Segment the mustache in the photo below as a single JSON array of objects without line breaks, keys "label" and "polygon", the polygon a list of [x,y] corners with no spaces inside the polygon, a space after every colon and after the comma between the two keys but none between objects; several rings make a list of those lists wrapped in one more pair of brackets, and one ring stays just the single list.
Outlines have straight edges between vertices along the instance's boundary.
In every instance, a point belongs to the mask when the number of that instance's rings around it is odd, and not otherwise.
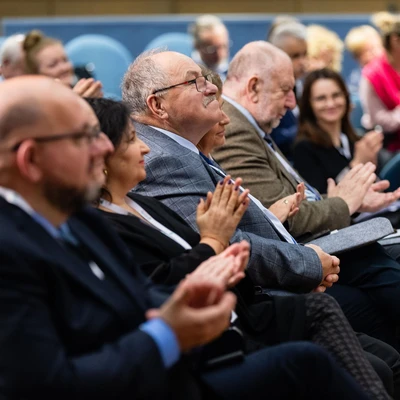
[{"label": "mustache", "polygon": [[217,100],[216,95],[210,95],[212,96],[208,96],[204,98],[203,103],[204,107],[206,108],[212,101]]}]

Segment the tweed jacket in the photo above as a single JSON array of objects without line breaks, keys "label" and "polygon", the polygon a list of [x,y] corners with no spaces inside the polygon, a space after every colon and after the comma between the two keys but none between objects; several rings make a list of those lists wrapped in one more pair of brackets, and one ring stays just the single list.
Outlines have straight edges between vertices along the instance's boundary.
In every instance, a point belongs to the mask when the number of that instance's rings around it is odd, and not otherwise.
[{"label": "tweed jacket", "polygon": [[[150,148],[150,153],[145,157],[147,178],[134,188],[134,192],[157,198],[184,218],[194,230],[198,230],[196,223],[196,210],[200,197],[205,197],[208,191],[213,191],[217,182],[222,179],[207,164],[200,155],[178,143],[166,135],[146,125],[135,123],[138,135]],[[251,245],[251,256],[249,264],[249,272],[251,277],[256,284],[269,288],[299,293],[308,291],[318,285],[322,279],[322,273],[321,264],[318,257],[314,251],[303,246],[288,243],[281,238],[271,223],[256,205],[252,202],[242,219],[231,241],[236,242],[246,239]]]},{"label": "tweed jacket", "polygon": [[[297,182],[281,164],[266,142],[260,135],[256,129],[238,109],[226,101],[222,107],[232,122],[226,127],[226,144],[213,152],[214,159],[230,174],[234,177],[241,177],[244,181],[243,186],[249,189],[252,194],[262,202],[264,206],[268,207],[278,200],[296,192]],[[315,234],[321,231],[339,229],[347,226],[351,223],[347,204],[340,198],[336,197],[313,202],[304,200],[300,206],[300,211],[287,222],[289,232],[296,238],[308,234]]]}]

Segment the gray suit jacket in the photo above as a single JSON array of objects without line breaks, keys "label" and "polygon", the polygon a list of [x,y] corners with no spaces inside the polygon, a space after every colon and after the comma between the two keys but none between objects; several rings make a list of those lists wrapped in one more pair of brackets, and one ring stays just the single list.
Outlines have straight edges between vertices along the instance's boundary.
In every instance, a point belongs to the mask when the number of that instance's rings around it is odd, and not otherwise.
[{"label": "gray suit jacket", "polygon": [[[244,181],[243,186],[249,189],[252,194],[262,202],[264,206],[268,207],[278,200],[296,192],[297,183],[294,179],[281,164],[267,144],[254,127],[240,111],[226,101],[223,107],[225,112],[230,118],[231,122],[226,128],[226,144],[213,152],[213,156],[221,166],[234,177],[241,177]],[[350,224],[350,217],[348,207],[343,199],[337,197],[314,202],[303,201],[297,214],[288,220],[289,231],[295,238],[308,233],[314,234],[328,229],[331,230],[343,228]]]},{"label": "gray suit jacket", "polygon": [[[217,182],[221,179],[198,154],[182,146],[164,134],[150,127],[136,123],[135,127],[139,136],[151,149],[150,153],[145,157],[147,178],[132,191],[156,198],[179,214],[197,231],[196,210],[200,196],[205,197],[208,191],[213,191]],[[313,250],[300,245],[290,244],[282,240],[262,211],[256,205],[251,204],[242,219],[231,242],[246,240],[251,243],[251,256],[249,266],[249,271],[254,283],[269,288],[289,291],[298,293],[307,292],[316,287],[322,281],[322,268],[318,257]]]}]

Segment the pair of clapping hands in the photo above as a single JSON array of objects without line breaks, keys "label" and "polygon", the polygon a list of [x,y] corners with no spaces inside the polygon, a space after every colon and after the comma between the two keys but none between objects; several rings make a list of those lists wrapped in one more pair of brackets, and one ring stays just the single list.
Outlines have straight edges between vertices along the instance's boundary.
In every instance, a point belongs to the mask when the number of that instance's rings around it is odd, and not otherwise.
[{"label": "pair of clapping hands", "polygon": [[[214,193],[208,192],[206,199],[200,199],[197,211],[197,217],[196,221],[199,229],[202,243],[206,243],[213,247],[217,254],[229,245],[229,242],[237,227],[250,202],[248,189],[241,189],[242,179],[238,178],[233,182],[228,174],[224,179],[219,182],[216,187]],[[297,193],[279,200],[268,209],[276,215],[282,223],[297,213],[301,202],[304,198],[305,189],[303,182],[297,186]]]}]

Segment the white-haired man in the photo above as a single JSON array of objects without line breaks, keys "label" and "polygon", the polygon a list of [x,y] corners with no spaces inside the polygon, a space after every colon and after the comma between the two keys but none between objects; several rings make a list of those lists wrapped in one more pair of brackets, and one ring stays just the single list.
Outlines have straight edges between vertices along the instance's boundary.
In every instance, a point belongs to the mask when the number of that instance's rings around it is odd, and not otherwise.
[{"label": "white-haired man", "polygon": [[23,34],[16,34],[7,38],[3,43],[0,49],[0,74],[4,79],[8,79],[17,76],[23,75],[25,72],[23,51],[22,48],[22,42],[24,41],[25,35]]}]

